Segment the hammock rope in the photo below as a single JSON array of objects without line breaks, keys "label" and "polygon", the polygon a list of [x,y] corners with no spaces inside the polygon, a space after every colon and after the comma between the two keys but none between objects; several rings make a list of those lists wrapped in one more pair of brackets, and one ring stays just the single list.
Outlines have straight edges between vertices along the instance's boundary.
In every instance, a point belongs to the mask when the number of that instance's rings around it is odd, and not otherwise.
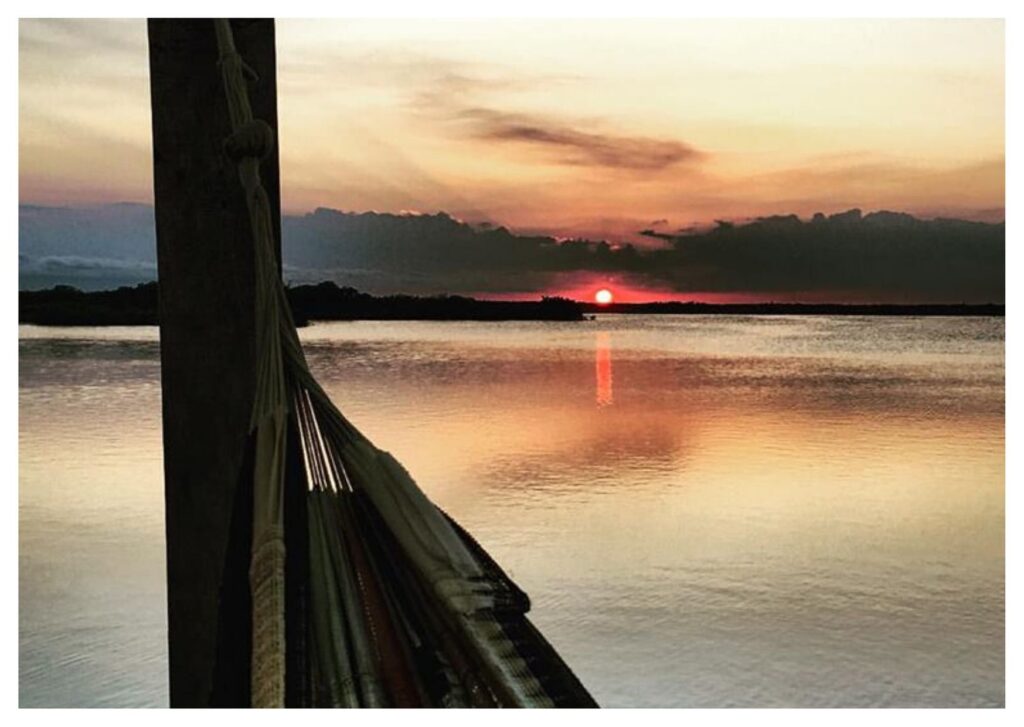
[{"label": "hammock rope", "polygon": [[[279,273],[270,203],[260,178],[260,162],[273,151],[274,133],[268,124],[253,117],[246,83],[256,77],[237,52],[228,19],[214,20],[220,68],[232,129],[224,144],[226,154],[237,164],[255,248],[257,376],[250,435],[254,441],[252,549],[249,575],[252,604],[251,700],[256,707],[286,707],[289,617],[303,625],[307,688],[296,700],[300,706],[597,706],[569,668],[525,617],[530,601],[469,534],[427,499],[404,468],[389,454],[376,448],[341,414],[309,371]],[[302,487],[306,510],[308,581],[305,613],[286,614],[287,538],[284,508],[286,487]],[[301,462],[299,481],[289,474],[293,462]]]}]

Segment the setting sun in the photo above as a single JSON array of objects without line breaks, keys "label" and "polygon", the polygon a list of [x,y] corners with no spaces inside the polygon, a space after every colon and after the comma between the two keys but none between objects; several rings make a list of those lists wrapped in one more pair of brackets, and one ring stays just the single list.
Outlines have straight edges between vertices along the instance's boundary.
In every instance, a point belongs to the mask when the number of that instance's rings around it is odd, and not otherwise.
[{"label": "setting sun", "polygon": [[601,289],[595,293],[595,299],[596,303],[603,305],[610,304],[613,300],[613,296],[610,290],[606,289]]}]

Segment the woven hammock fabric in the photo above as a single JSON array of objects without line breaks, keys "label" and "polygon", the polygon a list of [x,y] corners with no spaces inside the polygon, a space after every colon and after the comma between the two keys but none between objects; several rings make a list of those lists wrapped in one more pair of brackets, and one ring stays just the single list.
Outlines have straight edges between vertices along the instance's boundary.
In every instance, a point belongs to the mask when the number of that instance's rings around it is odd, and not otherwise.
[{"label": "woven hammock fabric", "polygon": [[[306,706],[344,707],[373,706],[596,706],[589,694],[550,645],[525,617],[530,601],[470,535],[432,504],[396,459],[372,445],[333,404],[308,370],[278,271],[270,204],[260,179],[259,164],[273,149],[273,132],[266,123],[253,119],[245,79],[253,76],[237,52],[228,20],[215,20],[215,26],[232,131],[224,150],[237,164],[249,214],[256,261],[257,384],[251,425],[254,444],[252,549],[249,578],[252,601],[251,701],[257,707]],[[286,530],[284,501],[287,488],[302,489],[307,537],[300,545]],[[301,609],[287,610],[289,550],[299,546],[306,578]],[[290,645],[285,633],[301,634]]]}]

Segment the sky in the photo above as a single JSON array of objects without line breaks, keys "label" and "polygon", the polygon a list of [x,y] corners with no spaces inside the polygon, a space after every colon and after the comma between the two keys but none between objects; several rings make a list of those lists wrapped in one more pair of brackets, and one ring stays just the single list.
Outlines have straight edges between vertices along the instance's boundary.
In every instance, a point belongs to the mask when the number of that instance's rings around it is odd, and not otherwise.
[{"label": "sky", "polygon": [[[651,243],[639,230],[676,231],[722,219],[748,220],[762,215],[884,209],[996,222],[1004,215],[1004,24],[997,20],[680,20],[535,21],[279,20],[277,26],[281,179],[284,212],[300,215],[321,207],[360,212],[446,212],[459,220],[500,224],[517,233]],[[140,20],[22,20],[20,26],[20,203],[59,206],[153,201],[145,24]]]}]

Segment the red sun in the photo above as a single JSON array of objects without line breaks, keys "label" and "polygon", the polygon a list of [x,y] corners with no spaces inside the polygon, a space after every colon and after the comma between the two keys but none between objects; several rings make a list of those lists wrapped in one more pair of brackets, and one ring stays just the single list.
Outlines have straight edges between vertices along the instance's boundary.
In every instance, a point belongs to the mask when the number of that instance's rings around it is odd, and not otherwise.
[{"label": "red sun", "polygon": [[610,304],[613,300],[613,295],[611,291],[607,289],[600,289],[595,293],[594,298],[596,303],[602,305]]}]

